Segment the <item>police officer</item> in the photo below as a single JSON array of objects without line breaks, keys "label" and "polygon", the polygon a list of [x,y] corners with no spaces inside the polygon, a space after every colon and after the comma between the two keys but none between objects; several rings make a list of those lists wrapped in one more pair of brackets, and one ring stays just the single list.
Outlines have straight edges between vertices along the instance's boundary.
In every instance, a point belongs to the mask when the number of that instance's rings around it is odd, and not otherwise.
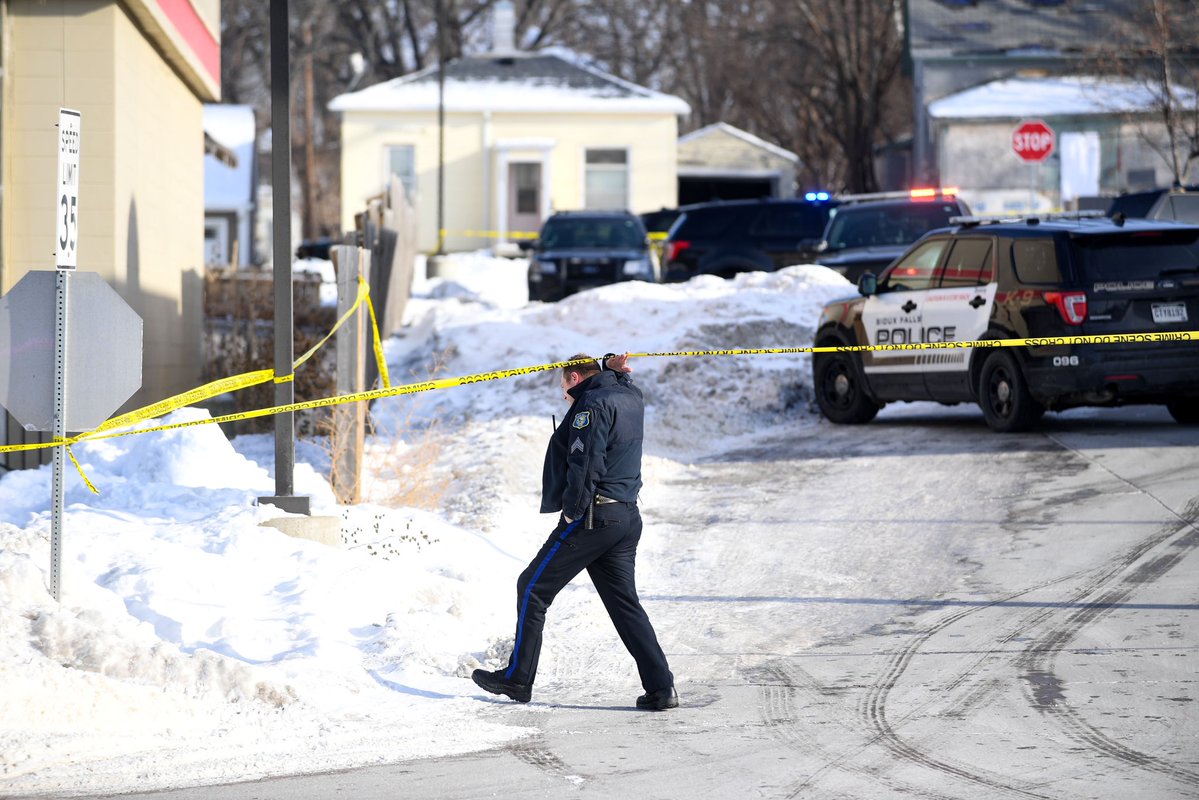
[{"label": "police officer", "polygon": [[636,699],[637,709],[660,710],[677,707],[679,701],[667,661],[637,594],[634,576],[635,558],[642,527],[637,502],[641,481],[644,405],[642,393],[628,377],[627,355],[609,355],[598,363],[588,355],[574,355],[562,370],[561,383],[570,410],[551,438],[544,461],[541,513],[561,512],[557,526],[517,581],[517,618],[514,648],[507,668],[495,671],[474,670],[473,681],[488,692],[528,703],[536,674],[546,611],[559,591],[586,569],[620,637],[636,663],[645,693]]}]

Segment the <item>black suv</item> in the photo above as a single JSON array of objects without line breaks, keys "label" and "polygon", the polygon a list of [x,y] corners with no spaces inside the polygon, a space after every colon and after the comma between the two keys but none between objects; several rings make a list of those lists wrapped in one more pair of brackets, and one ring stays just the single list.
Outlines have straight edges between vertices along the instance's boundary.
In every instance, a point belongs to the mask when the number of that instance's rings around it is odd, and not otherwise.
[{"label": "black suv", "polygon": [[[815,338],[816,346],[868,345],[1017,338],[1189,331],[1199,319],[1199,227],[1179,223],[1050,217],[990,222],[968,219],[925,236],[878,278],[868,273],[859,280],[859,296],[831,303],[824,308]],[[1179,423],[1199,424],[1199,341],[1173,341],[1130,344],[1053,345],[987,349],[937,349],[818,354],[813,359],[815,398],[826,418],[839,423],[867,423],[886,402],[897,401],[978,402],[991,429],[1012,432],[1031,427],[1043,412],[1079,406],[1163,403]]]},{"label": "black suv", "polygon": [[931,230],[948,225],[951,218],[969,215],[970,211],[964,202],[953,193],[927,189],[908,192],[849,196],[842,198],[844,204],[835,209],[816,249],[815,262],[835,270],[854,283],[866,271],[878,273],[907,250],[910,245]]},{"label": "black suv", "polygon": [[810,262],[829,216],[829,210],[838,203],[822,193],[823,199],[792,198],[710,202],[683,207],[666,239],[662,268],[663,281],[684,281],[700,274],[712,274],[726,279],[737,273],[756,270],[773,271],[785,266]]},{"label": "black suv", "polygon": [[537,239],[520,243],[521,248],[530,252],[528,283],[530,300],[554,301],[581,290],[628,280],[656,281],[656,259],[649,247],[646,231],[640,219],[632,213],[621,211],[573,211],[556,213],[546,220]]}]

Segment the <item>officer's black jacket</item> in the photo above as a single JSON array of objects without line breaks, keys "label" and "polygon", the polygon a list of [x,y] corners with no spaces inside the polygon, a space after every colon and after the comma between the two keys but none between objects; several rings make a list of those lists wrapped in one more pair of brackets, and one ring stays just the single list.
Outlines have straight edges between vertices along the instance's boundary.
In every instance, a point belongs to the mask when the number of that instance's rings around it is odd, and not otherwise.
[{"label": "officer's black jacket", "polygon": [[641,391],[625,373],[603,371],[586,379],[568,391],[574,400],[567,415],[552,435],[546,453],[543,469],[542,513],[561,511],[571,519],[581,519],[596,492],[619,501],[635,502],[642,484],[640,475],[644,424],[644,403]]}]

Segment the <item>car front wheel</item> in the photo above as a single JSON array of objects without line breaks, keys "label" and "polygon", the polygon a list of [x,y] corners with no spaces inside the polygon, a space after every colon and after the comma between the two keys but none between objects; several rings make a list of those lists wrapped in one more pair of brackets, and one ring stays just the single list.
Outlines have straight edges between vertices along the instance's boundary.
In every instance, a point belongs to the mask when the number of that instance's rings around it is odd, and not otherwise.
[{"label": "car front wheel", "polygon": [[1045,408],[1030,395],[1027,382],[1015,358],[1010,353],[996,352],[988,356],[981,371],[979,390],[979,404],[989,427],[998,432],[1016,432],[1028,430],[1044,413]]},{"label": "car front wheel", "polygon": [[850,353],[833,353],[829,354],[816,354],[814,362],[814,378],[817,403],[825,417],[834,423],[845,424],[860,424],[868,422],[876,416],[881,407],[866,394],[859,377],[860,373]]},{"label": "car front wheel", "polygon": [[1178,423],[1186,425],[1194,425],[1199,424],[1199,398],[1182,398],[1167,402],[1166,407],[1170,414]]}]

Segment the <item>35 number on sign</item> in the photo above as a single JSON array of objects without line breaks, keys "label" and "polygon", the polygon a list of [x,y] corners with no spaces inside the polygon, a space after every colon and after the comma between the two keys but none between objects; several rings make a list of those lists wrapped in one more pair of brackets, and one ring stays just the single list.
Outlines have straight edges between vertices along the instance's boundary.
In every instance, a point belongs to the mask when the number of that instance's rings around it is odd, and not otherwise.
[{"label": "35 number on sign", "polygon": [[76,267],[79,229],[78,206],[80,151],[81,136],[80,129],[81,116],[79,112],[60,108],[58,130],[58,157],[57,192],[59,199],[56,211],[57,247],[56,265],[59,269]]}]

